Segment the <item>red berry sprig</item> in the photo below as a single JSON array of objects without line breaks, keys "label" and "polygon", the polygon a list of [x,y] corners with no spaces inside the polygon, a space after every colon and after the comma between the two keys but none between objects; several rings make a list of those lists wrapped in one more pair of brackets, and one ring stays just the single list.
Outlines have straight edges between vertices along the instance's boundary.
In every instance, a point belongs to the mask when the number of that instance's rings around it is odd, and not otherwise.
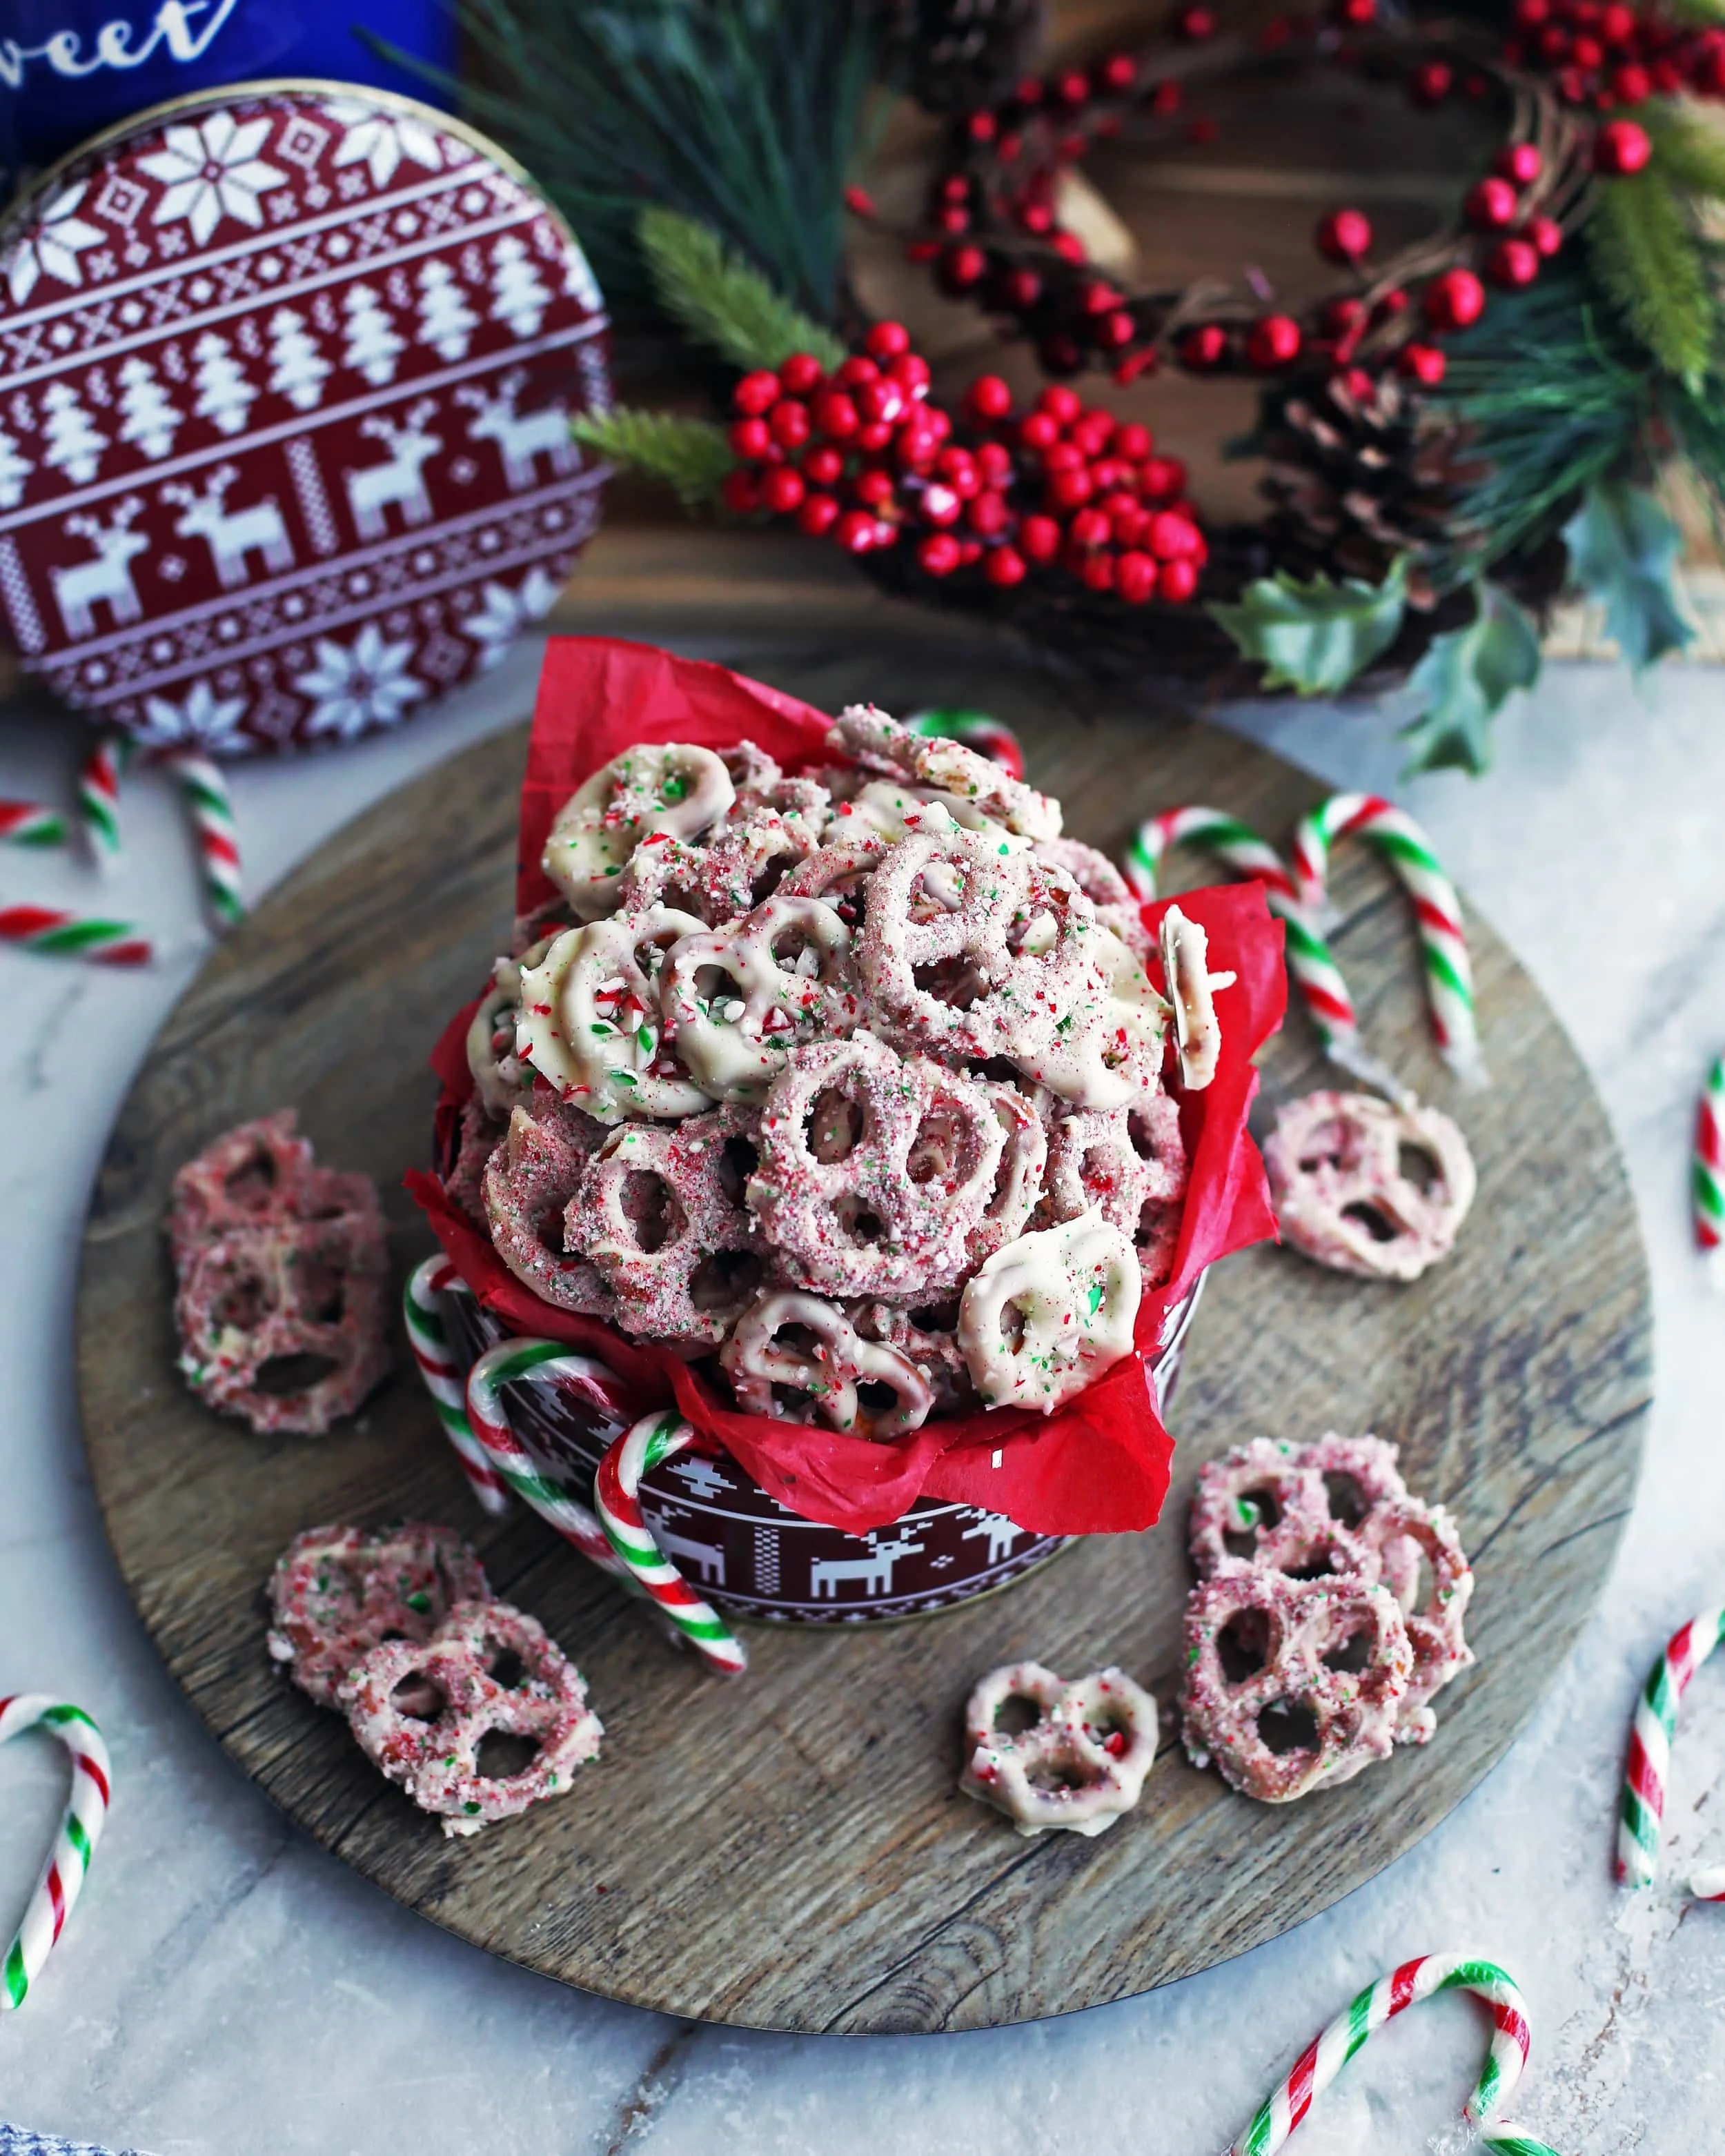
[{"label": "red berry sprig", "polygon": [[858,555],[909,542],[924,573],[938,580],[968,572],[1004,591],[1036,578],[1070,580],[1135,607],[1157,598],[1178,605],[1193,598],[1209,553],[1178,459],[1158,455],[1148,429],[1119,420],[1061,386],[1045,389],[1029,413],[1016,413],[1009,386],[999,376],[982,376],[968,390],[956,418],[929,398],[929,372],[901,323],[874,326],[864,347],[829,374],[810,354],[793,354],[776,370],[749,373],[735,388],[730,443],[739,463],[725,480],[724,500],[733,511],[794,517],[802,530]]},{"label": "red berry sprig", "polygon": [[[1658,8],[1634,8],[1617,0],[1515,0],[1512,33],[1502,49],[1505,62],[1521,71],[1547,77],[1564,104],[1604,112],[1634,108],[1655,96],[1725,97],[1725,27],[1679,23]],[[1620,177],[1640,167],[1635,165],[1604,164],[1600,169]]]}]

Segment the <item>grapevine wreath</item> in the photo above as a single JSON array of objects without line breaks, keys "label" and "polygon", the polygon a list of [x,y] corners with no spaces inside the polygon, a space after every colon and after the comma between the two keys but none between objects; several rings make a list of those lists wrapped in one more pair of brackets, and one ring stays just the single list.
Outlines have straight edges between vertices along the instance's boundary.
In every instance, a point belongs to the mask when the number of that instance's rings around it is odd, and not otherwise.
[{"label": "grapevine wreath", "polygon": [[[629,42],[575,0],[469,0],[470,18],[508,87],[485,107],[563,201],[619,293],[642,287],[689,344],[725,362],[722,420],[624,408],[579,422],[582,438],[619,462],[673,484],[690,509],[791,525],[902,595],[1002,619],[1060,662],[1101,675],[1323,693],[1410,681],[1414,762],[1483,767],[1494,712],[1538,670],[1538,621],[1567,590],[1604,602],[1609,631],[1638,670],[1690,638],[1670,582],[1680,534],[1661,493],[1677,464],[1715,520],[1725,489],[1721,303],[1707,204],[1725,194],[1725,145],[1699,107],[1725,96],[1725,25],[1622,0],[1521,0],[1481,19],[1389,18],[1369,0],[1231,27],[1227,12],[1185,4],[1146,46],[1041,74],[1020,73],[1036,11],[973,0],[798,9],[788,0],[728,0]],[[1207,141],[1202,92],[1248,76],[1280,90],[1313,68],[1350,70],[1381,97],[1472,105],[1489,133],[1480,169],[1459,172],[1452,222],[1399,253],[1380,253],[1368,217],[1342,202],[1318,219],[1313,239],[1335,279],[1310,305],[1279,304],[1257,276],[1132,290],[1101,272],[1060,218],[1060,184],[1098,141]],[[886,226],[859,186],[868,80],[895,70],[945,131],[919,218],[891,236],[948,297],[974,303],[1006,338],[1028,340],[1050,386],[1027,411],[992,372],[947,405],[901,324],[868,321],[844,271],[846,232]],[[1265,513],[1254,523],[1212,524],[1188,497],[1184,462],[1127,413],[1099,409],[1073,383],[1090,371],[1125,387],[1165,367],[1260,382],[1256,428],[1235,449],[1265,460]],[[604,115],[587,136],[550,112],[591,111],[602,89]]]}]

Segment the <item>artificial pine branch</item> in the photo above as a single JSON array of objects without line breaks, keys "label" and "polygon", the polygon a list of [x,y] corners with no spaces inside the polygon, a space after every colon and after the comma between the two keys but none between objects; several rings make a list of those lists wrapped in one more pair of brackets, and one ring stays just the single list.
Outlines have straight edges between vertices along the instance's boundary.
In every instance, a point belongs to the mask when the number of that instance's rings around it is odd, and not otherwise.
[{"label": "artificial pine branch", "polygon": [[686,510],[714,501],[735,460],[723,429],[711,422],[614,406],[604,413],[583,413],[572,423],[575,439],[608,459],[672,486]]},{"label": "artificial pine branch", "polygon": [[515,154],[571,221],[612,304],[645,299],[648,284],[635,248],[635,220],[646,204],[665,205],[700,220],[765,272],[774,288],[821,320],[830,320],[840,300],[845,183],[859,150],[883,37],[879,0],[451,0],[480,64],[459,81],[372,38],[367,41],[424,78]]},{"label": "artificial pine branch", "polygon": [[709,227],[670,210],[653,208],[642,213],[637,225],[638,242],[661,307],[691,338],[743,369],[776,368],[794,352],[810,352],[830,371],[843,359],[846,348],[839,338],[783,299],[760,274],[731,252]]},{"label": "artificial pine branch", "polygon": [[1691,116],[1673,102],[1658,100],[1642,108],[1644,121],[1656,149],[1655,166],[1676,187],[1707,200],[1725,198],[1725,132]]},{"label": "artificial pine branch", "polygon": [[1707,375],[1714,342],[1714,305],[1699,243],[1672,185],[1657,161],[1634,176],[1603,181],[1594,190],[1592,213],[1585,228],[1594,270],[1636,336],[1664,370],[1696,392]]}]

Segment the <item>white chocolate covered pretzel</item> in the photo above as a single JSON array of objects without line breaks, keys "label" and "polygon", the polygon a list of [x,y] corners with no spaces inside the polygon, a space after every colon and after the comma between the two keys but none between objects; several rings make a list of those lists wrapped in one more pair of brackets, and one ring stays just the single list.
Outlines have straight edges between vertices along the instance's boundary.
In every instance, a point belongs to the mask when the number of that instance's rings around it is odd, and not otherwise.
[{"label": "white chocolate covered pretzel", "polygon": [[583,920],[596,920],[615,911],[622,901],[621,880],[634,849],[646,838],[660,834],[675,839],[692,838],[726,815],[735,798],[735,787],[722,760],[714,751],[694,744],[643,744],[630,747],[591,776],[558,811],[543,850],[542,868]]},{"label": "white chocolate covered pretzel", "polygon": [[[821,1297],[798,1291],[773,1290],[747,1310],[721,1352],[721,1360],[742,1409],[779,1419],[819,1420],[837,1430],[884,1439],[920,1427],[933,1405],[934,1390],[927,1377],[905,1355],[892,1347],[863,1339],[843,1309]],[[884,1401],[864,1398],[865,1388],[886,1395]],[[786,1393],[802,1395],[798,1402],[787,1402]]]},{"label": "white chocolate covered pretzel", "polygon": [[699,919],[658,906],[588,923],[555,937],[538,965],[522,969],[519,1052],[562,1096],[603,1123],[634,1116],[675,1118],[702,1111],[711,1099],[680,1061],[661,1015],[658,980],[669,952],[685,938],[706,932]]},{"label": "white chocolate covered pretzel", "polygon": [[816,898],[778,896],[721,928],[686,935],[669,952],[659,984],[660,1004],[685,1065],[708,1095],[726,1101],[759,1101],[782,1070],[790,1049],[813,1038],[842,1038],[856,1024],[858,1001],[845,962],[851,934],[835,911]]},{"label": "white chocolate covered pretzel", "polygon": [[976,1686],[966,1710],[966,1764],[959,1785],[965,1793],[1004,1812],[1027,1837],[1052,1829],[1096,1836],[1137,1804],[1156,1753],[1158,1732],[1156,1700],[1117,1668],[1108,1668],[1067,1683],[1040,1665],[1027,1661],[989,1672]]},{"label": "white chocolate covered pretzel", "polygon": [[1141,1296],[1141,1272],[1130,1238],[1095,1211],[1071,1221],[1022,1236],[986,1260],[967,1284],[962,1298],[959,1336],[976,1389],[986,1405],[1027,1407],[1047,1414],[1132,1351],[1134,1322]]}]

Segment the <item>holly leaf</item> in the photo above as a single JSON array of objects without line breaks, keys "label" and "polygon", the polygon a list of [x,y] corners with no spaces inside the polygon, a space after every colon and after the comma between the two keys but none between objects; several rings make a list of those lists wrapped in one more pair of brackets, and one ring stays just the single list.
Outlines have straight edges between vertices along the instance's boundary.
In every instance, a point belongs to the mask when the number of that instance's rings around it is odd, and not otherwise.
[{"label": "holly leaf", "polygon": [[1262,663],[1266,687],[1292,689],[1303,696],[1333,694],[1344,688],[1392,644],[1401,625],[1406,595],[1406,563],[1399,557],[1380,586],[1350,578],[1337,583],[1321,573],[1304,583],[1284,571],[1248,585],[1239,604],[1212,603],[1208,610],[1245,657]]},{"label": "holly leaf", "polygon": [[1607,634],[1617,643],[1625,660],[1637,674],[1669,652],[1683,649],[1696,634],[1681,613],[1672,583],[1672,571],[1682,542],[1676,523],[1651,495],[1619,479],[1595,482],[1563,531],[1573,579],[1587,597],[1604,604]]},{"label": "holly leaf", "polygon": [[1476,588],[1476,611],[1472,621],[1435,637],[1411,675],[1409,686],[1419,701],[1419,711],[1401,733],[1411,748],[1407,775],[1441,768],[1459,768],[1477,777],[1490,766],[1491,721],[1512,692],[1532,687],[1540,670],[1541,655],[1537,628],[1527,613],[1500,588],[1483,583]]}]

